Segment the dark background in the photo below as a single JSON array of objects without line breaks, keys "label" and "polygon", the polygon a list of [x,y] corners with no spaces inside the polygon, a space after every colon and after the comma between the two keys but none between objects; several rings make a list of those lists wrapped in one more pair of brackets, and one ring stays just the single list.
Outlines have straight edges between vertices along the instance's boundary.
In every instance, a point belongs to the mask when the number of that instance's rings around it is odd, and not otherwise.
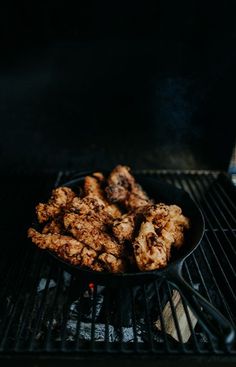
[{"label": "dark background", "polygon": [[118,163],[130,164],[133,168],[227,169],[235,140],[236,102],[236,1],[179,1],[161,0],[154,2],[137,3],[112,1],[108,3],[87,1],[76,7],[64,1],[20,1],[17,5],[9,3],[2,7],[0,15],[1,39],[0,76],[0,158],[3,171],[25,170],[42,171],[64,169],[71,170],[108,168]]}]

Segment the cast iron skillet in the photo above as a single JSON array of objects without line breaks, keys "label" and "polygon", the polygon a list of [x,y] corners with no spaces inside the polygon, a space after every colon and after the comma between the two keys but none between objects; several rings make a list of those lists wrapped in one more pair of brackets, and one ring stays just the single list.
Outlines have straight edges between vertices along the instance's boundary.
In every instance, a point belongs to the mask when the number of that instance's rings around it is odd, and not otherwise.
[{"label": "cast iron skillet", "polygon": [[[184,260],[197,248],[201,241],[203,236],[205,226],[203,216],[199,208],[191,198],[188,193],[173,186],[159,181],[155,179],[136,175],[137,180],[148,194],[152,198],[157,202],[163,202],[167,204],[175,204],[181,207],[185,216],[189,217],[191,222],[191,228],[186,232],[185,239],[185,243],[179,251],[177,257],[170,262],[166,268],[150,271],[131,273],[114,274],[106,272],[97,272],[72,265],[61,259],[55,254],[49,252],[50,255],[65,268],[65,270],[84,280],[112,287],[136,286],[150,281],[167,279],[180,291],[203,327],[214,337],[218,337],[225,343],[231,343],[234,337],[234,331],[228,320],[212,305],[206,300],[187,283],[182,276],[182,268]],[[70,187],[76,190],[83,185],[85,174],[71,181],[64,183],[64,186]]]}]

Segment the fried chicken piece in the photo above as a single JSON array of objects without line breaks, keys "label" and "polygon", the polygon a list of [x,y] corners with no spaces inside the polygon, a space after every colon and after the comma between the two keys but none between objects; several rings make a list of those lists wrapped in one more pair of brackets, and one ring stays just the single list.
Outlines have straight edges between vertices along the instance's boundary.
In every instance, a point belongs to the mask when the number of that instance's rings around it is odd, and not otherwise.
[{"label": "fried chicken piece", "polygon": [[129,210],[134,210],[152,203],[152,202],[147,195],[143,190],[140,185],[137,184],[133,176],[131,175],[129,167],[119,165],[110,173],[108,180],[108,184],[105,190],[109,201],[116,203],[116,202],[121,204],[125,206]]},{"label": "fried chicken piece", "polygon": [[124,272],[125,270],[125,264],[123,259],[122,258],[118,258],[111,254],[107,253],[102,253],[102,254],[98,256],[99,261],[103,263],[105,269],[106,269],[111,272],[116,273]]},{"label": "fried chicken piece", "polygon": [[146,208],[144,212],[145,219],[146,221],[142,223],[139,233],[134,243],[134,251],[137,264],[140,270],[151,270],[161,268],[166,265],[170,258],[171,250],[172,246],[179,248],[184,243],[184,230],[189,228],[189,219],[182,214],[181,208],[175,205],[167,205],[160,203]]},{"label": "fried chicken piece", "polygon": [[169,214],[170,214],[169,206],[162,203],[158,203],[160,204],[155,204],[148,206],[145,209],[144,207],[143,213],[145,217],[146,221],[150,222],[154,225],[155,229],[162,229],[166,224],[169,220],[170,218]]},{"label": "fried chicken piece", "polygon": [[174,239],[173,246],[177,248],[179,248],[183,245],[184,241],[184,230],[189,229],[190,225],[189,219],[182,214],[182,211],[180,207],[176,205],[170,205],[169,208],[169,215],[170,219],[165,226],[165,229],[173,234]]},{"label": "fried chicken piece", "polygon": [[64,216],[64,224],[66,229],[77,239],[93,249],[98,252],[107,252],[119,257],[123,249],[121,245],[113,239],[107,233],[102,230],[102,225],[100,220],[99,222],[99,216],[91,215],[81,215],[73,213],[69,213]]},{"label": "fried chicken piece", "polygon": [[105,206],[104,202],[101,199],[94,197],[87,196],[83,198],[75,197],[72,201],[69,210],[75,212],[75,213],[84,215],[94,213],[99,213],[99,214],[104,210]]},{"label": "fried chicken piece", "polygon": [[72,211],[75,213],[82,215],[94,215],[98,218],[101,225],[105,224],[110,225],[112,224],[114,219],[107,209],[104,202],[100,199],[95,197],[85,196],[87,197],[81,198],[75,197],[72,201],[70,208],[70,211]]},{"label": "fried chicken piece", "polygon": [[62,223],[62,218],[57,217],[57,218],[52,219],[50,222],[45,225],[42,231],[43,234],[49,234],[47,233],[56,234],[63,234],[64,230],[63,221]]},{"label": "fried chicken piece", "polygon": [[91,248],[85,246],[82,251],[81,254],[81,265],[91,268],[93,267],[94,262],[97,257],[97,252]]},{"label": "fried chicken piece", "polygon": [[156,234],[154,226],[151,222],[142,222],[139,233],[135,240],[133,245],[136,261],[138,268],[142,271],[148,270],[152,270],[165,267],[167,265],[168,257],[168,252],[166,244],[167,239],[163,240],[161,237]]},{"label": "fried chicken piece", "polygon": [[117,240],[121,243],[124,243],[124,241],[132,241],[135,228],[135,220],[136,216],[135,213],[128,213],[123,215],[119,218],[115,220],[114,221],[112,227],[112,231]]},{"label": "fried chicken piece", "polygon": [[65,260],[69,260],[72,264],[76,265],[80,264],[81,260],[81,253],[85,245],[71,237],[58,234],[52,234],[50,233],[46,234],[42,234],[31,227],[28,231],[28,237],[31,238],[32,242],[42,249],[47,249],[51,250],[56,253]]},{"label": "fried chicken piece", "polygon": [[104,267],[102,265],[99,261],[95,260],[91,266],[90,267],[92,270],[97,271],[99,272],[104,271]]},{"label": "fried chicken piece", "polygon": [[100,173],[95,173],[94,175],[95,177],[90,176],[86,176],[84,182],[84,192],[85,196],[90,197],[96,198],[97,199],[101,202],[102,201],[104,205],[105,210],[111,217],[115,218],[120,217],[122,213],[121,212],[119,208],[115,205],[108,202],[106,198],[102,189],[101,184],[104,180],[104,176]]},{"label": "fried chicken piece", "polygon": [[32,240],[37,246],[43,249],[47,249],[51,250],[64,260],[68,261],[73,265],[78,265],[87,267],[93,270],[100,271],[104,270],[104,269],[101,263],[97,261],[97,253],[91,248],[87,247],[79,241],[76,240],[69,236],[64,236],[56,234],[42,234],[31,228],[28,231],[28,235]]},{"label": "fried chicken piece", "polygon": [[179,248],[183,244],[184,238],[184,230],[189,228],[189,219],[183,215],[180,207],[176,205],[167,205],[160,203],[146,208],[144,212],[145,217],[147,221],[153,222],[156,231],[163,229],[163,228],[170,233],[171,233],[174,239],[172,245]]},{"label": "fried chicken piece", "polygon": [[90,196],[98,198],[102,200],[104,195],[102,190],[101,183],[103,180],[104,179],[99,179],[95,177],[91,176],[86,176],[84,180],[84,195],[86,196]]},{"label": "fried chicken piece", "polygon": [[42,223],[46,222],[48,220],[57,216],[61,213],[61,211],[65,209],[69,206],[73,199],[76,195],[70,188],[66,187],[58,187],[52,191],[52,195],[47,204],[43,203],[39,203],[36,207],[36,212],[38,219],[39,222]]}]

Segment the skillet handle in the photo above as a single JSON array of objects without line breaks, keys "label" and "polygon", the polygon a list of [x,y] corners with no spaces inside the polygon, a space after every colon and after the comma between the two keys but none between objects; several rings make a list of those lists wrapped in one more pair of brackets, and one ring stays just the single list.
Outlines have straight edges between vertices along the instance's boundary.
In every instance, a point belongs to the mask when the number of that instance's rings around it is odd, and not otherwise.
[{"label": "skillet handle", "polygon": [[201,325],[213,338],[217,338],[225,344],[230,344],[234,339],[235,334],[234,329],[228,320],[211,304],[189,285],[184,279],[180,273],[177,271],[168,274],[167,280],[174,285],[174,287],[178,289],[185,299],[187,303],[195,314],[198,320]]}]

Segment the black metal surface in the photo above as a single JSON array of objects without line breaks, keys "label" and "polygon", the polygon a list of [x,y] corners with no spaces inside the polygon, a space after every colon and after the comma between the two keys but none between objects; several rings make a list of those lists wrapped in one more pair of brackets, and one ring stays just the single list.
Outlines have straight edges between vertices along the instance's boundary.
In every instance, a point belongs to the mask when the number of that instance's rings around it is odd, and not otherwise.
[{"label": "black metal surface", "polygon": [[[20,223],[24,223],[15,236],[11,226],[3,225],[3,237],[6,241],[2,245],[6,250],[1,258],[0,277],[1,282],[0,295],[0,347],[1,355],[8,354],[12,356],[18,353],[57,353],[76,353],[82,356],[99,353],[103,356],[113,353],[136,355],[141,354],[148,358],[152,355],[211,355],[232,356],[236,354],[236,345],[228,346],[221,341],[217,341],[204,331],[199,323],[194,327],[185,299],[180,295],[191,335],[187,342],[183,342],[181,329],[178,318],[175,312],[172,298],[173,286],[165,280],[161,284],[153,282],[149,285],[144,285],[137,290],[129,288],[128,306],[120,307],[124,300],[124,293],[122,289],[114,296],[107,288],[76,281],[42,253],[26,242],[25,237],[26,222],[30,217],[30,211],[37,200],[39,192],[23,193],[23,184],[15,207],[25,202],[25,217],[19,218]],[[143,173],[152,175],[186,190],[197,201],[203,212],[206,220],[206,229],[202,243],[184,263],[184,277],[200,294],[217,307],[235,328],[236,305],[235,284],[235,270],[236,249],[235,245],[236,223],[236,197],[234,189],[224,175],[212,172],[186,172],[151,171]],[[163,308],[169,300],[178,341],[166,333],[166,321],[163,315]],[[60,183],[66,182],[72,176],[68,174],[60,174]],[[153,322],[160,318],[161,331],[157,331]],[[51,183],[47,183],[41,192],[50,192]],[[126,309],[130,309],[130,320],[127,321]],[[43,176],[38,182],[38,186],[43,183]],[[4,196],[1,200],[7,200]]]}]

